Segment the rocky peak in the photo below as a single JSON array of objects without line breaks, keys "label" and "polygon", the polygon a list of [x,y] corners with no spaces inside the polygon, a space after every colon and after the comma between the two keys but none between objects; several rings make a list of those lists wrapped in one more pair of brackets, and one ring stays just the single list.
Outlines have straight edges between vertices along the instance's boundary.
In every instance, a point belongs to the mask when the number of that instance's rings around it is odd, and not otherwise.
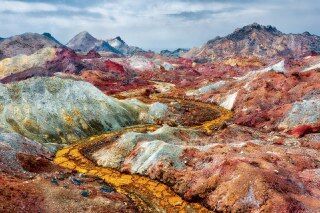
[{"label": "rocky peak", "polygon": [[234,32],[234,33],[241,32],[245,32],[249,33],[256,30],[257,31],[265,31],[270,33],[281,34],[282,34],[276,27],[269,25],[266,26],[258,24],[259,23],[252,23],[254,24],[247,25],[241,28],[236,29]]},{"label": "rocky peak", "polygon": [[311,35],[308,31],[301,34],[287,34],[283,33],[276,28],[270,25],[266,26],[254,23],[237,29],[232,33],[224,37],[217,37],[207,42],[206,44],[199,48],[195,48],[183,55],[184,57],[191,58],[201,59],[201,61],[226,59],[236,57],[250,56],[267,59],[297,58],[309,55],[313,52],[320,52],[320,37],[315,35]]},{"label": "rocky peak", "polygon": [[78,36],[80,36],[86,38],[94,38],[90,33],[86,31],[83,31],[79,33]]},{"label": "rocky peak", "polygon": [[75,41],[86,42],[95,42],[98,40],[91,35],[91,34],[86,31],[82,31],[84,32],[81,32],[71,39],[69,43],[71,43]]},{"label": "rocky peak", "polygon": [[118,35],[115,39],[114,37],[114,40],[117,40],[121,42],[121,43],[125,43],[123,39],[119,36]]},{"label": "rocky peak", "polygon": [[91,34],[86,31],[83,31],[78,34],[69,41],[66,46],[76,51],[81,52],[88,52],[91,50],[93,50],[101,52],[110,52],[118,54],[120,54],[120,52],[114,48],[106,41],[101,40],[97,39],[91,35]]},{"label": "rocky peak", "polygon": [[233,38],[237,39],[245,37],[250,36],[255,32],[263,34],[280,35],[284,34],[278,30],[274,27],[270,25],[266,26],[265,26],[255,23],[248,25],[241,28],[236,29],[233,33],[228,36],[231,40]]},{"label": "rocky peak", "polygon": [[305,32],[301,34],[304,36],[312,36],[312,34],[310,32],[306,31]]},{"label": "rocky peak", "polygon": [[237,28],[234,32],[222,38],[218,36],[216,38],[209,41],[208,40],[208,44],[218,41],[222,39],[226,39],[234,41],[239,41],[248,38],[252,38],[254,33],[257,34],[257,33],[260,34],[268,36],[279,36],[284,34],[275,27],[270,25],[265,26],[257,23],[252,23],[254,24],[247,25],[241,28]]},{"label": "rocky peak", "polygon": [[125,46],[127,45],[124,40],[121,40],[123,39],[119,36],[116,37],[112,39],[108,40],[108,42],[112,47],[117,48],[122,47],[120,46]]},{"label": "rocky peak", "polygon": [[57,42],[55,43],[62,44],[60,42],[49,33],[48,32],[44,32],[42,35],[46,37],[52,41]]},{"label": "rocky peak", "polygon": [[107,40],[106,43],[107,41],[110,45],[111,46],[120,52],[124,55],[133,55],[139,53],[144,53],[145,51],[138,47],[128,45],[120,36],[117,36],[117,37]]}]

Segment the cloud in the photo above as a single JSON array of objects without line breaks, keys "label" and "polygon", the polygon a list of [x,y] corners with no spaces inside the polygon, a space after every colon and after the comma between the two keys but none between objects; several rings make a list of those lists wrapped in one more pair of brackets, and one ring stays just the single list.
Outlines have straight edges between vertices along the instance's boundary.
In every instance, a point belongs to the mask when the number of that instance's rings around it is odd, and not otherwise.
[{"label": "cloud", "polygon": [[59,8],[54,5],[45,3],[27,3],[19,1],[2,1],[1,3],[0,12],[12,12],[21,13],[37,11],[57,11],[58,9]]},{"label": "cloud", "polygon": [[[20,0],[20,2],[29,3],[39,3],[52,4],[69,5],[73,7],[82,7],[90,5],[94,5],[98,4],[102,2],[101,0]],[[12,0],[14,1],[16,1],[17,0]],[[10,1],[12,1],[11,0],[7,0]],[[108,0],[110,1],[112,0]]]},{"label": "cloud", "polygon": [[143,48],[156,50],[198,46],[217,36],[223,36],[231,32],[236,28],[256,22],[266,25],[275,25],[280,31],[297,33],[307,31],[316,34],[320,34],[320,29],[318,21],[320,17],[319,11],[320,7],[318,0],[301,1],[293,0],[272,0],[268,1],[256,0],[138,0],[89,0],[0,0],[0,20],[1,26],[0,37],[5,37],[26,32],[49,32],[65,44],[69,39],[80,31],[87,30],[98,38],[105,39],[119,35],[130,44],[139,46]]},{"label": "cloud", "polygon": [[[77,11],[69,10],[61,9],[63,10],[45,11],[29,11],[24,13],[24,15],[31,17],[43,18],[56,16],[59,17],[69,18],[72,17],[82,17],[98,19],[102,17],[103,16],[99,13],[96,13],[88,11]],[[6,10],[8,11],[4,11],[7,15],[12,14],[18,14],[16,13],[18,12],[14,11]]]},{"label": "cloud", "polygon": [[167,14],[168,16],[177,18],[181,18],[187,20],[198,20],[203,19],[214,18],[214,15],[225,13],[228,13],[237,10],[239,11],[243,9],[235,7],[234,7],[230,8],[228,8],[220,10],[210,10],[192,11],[185,11],[177,13],[171,14]]}]

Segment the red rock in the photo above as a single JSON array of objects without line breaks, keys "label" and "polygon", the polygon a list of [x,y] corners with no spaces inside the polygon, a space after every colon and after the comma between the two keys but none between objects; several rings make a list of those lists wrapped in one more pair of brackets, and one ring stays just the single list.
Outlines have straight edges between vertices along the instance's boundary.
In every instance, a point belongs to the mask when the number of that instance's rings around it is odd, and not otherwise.
[{"label": "red rock", "polygon": [[149,86],[149,82],[146,81],[135,77],[130,75],[129,76],[123,75],[112,72],[108,72],[96,70],[86,70],[81,73],[81,78],[86,81],[90,82],[102,91],[107,94],[113,94],[115,93],[133,89],[137,89],[141,87]]},{"label": "red rock", "polygon": [[[320,73],[315,72],[284,75],[278,73],[270,72],[262,75],[250,83],[250,88],[249,92],[239,87],[240,91],[235,107],[235,121],[236,123],[254,127],[264,127],[268,129],[272,129],[276,127],[276,125],[284,116],[289,110],[294,102],[302,100],[309,93],[320,89]],[[244,112],[243,109],[249,109]]]},{"label": "red rock", "polygon": [[106,62],[105,60],[105,65],[107,70],[112,71],[113,71],[121,73],[125,73],[125,70],[123,66],[122,65],[112,61],[111,60],[107,60]]},{"label": "red rock", "polygon": [[296,137],[301,137],[307,134],[312,133],[319,132],[320,130],[320,124],[319,126],[317,125],[300,125],[302,126],[298,126],[294,128],[290,131],[290,134]]},{"label": "red rock", "polygon": [[37,188],[32,186],[31,184],[26,184],[23,180],[8,176],[4,174],[0,174],[0,211],[3,212],[44,212],[46,208],[42,205],[43,197]]},{"label": "red rock", "polygon": [[312,126],[308,125],[303,125],[299,126],[295,128],[292,131],[291,129],[291,133],[293,136],[300,137],[304,135],[312,132]]}]

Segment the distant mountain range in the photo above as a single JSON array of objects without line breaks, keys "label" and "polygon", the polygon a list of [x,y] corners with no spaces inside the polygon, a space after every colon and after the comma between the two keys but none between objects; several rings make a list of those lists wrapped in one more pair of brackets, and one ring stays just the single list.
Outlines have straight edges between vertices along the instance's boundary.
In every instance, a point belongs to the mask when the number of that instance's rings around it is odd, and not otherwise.
[{"label": "distant mountain range", "polygon": [[254,56],[262,58],[269,58],[269,59],[282,57],[289,58],[293,57],[295,58],[310,54],[314,52],[320,53],[320,37],[307,32],[300,34],[286,34],[281,32],[272,26],[265,26],[255,23],[236,30],[234,32],[224,37],[217,37],[214,39],[209,41],[201,47],[192,49],[184,55],[184,57],[205,60],[218,60],[235,57],[244,56]]},{"label": "distant mountain range", "polygon": [[63,48],[67,47],[77,52],[81,52],[86,53],[91,51],[102,52],[109,52],[121,55],[132,55],[142,53],[147,53],[143,49],[134,46],[130,46],[119,37],[107,40],[101,40],[97,39],[87,32],[83,31],[74,37],[65,45],[62,44],[49,33],[37,34],[39,33],[26,33],[19,35],[14,36],[7,38],[0,38],[0,59],[4,58],[11,57],[21,54],[29,55],[34,53],[39,50],[46,47],[58,47]]},{"label": "distant mountain range", "polygon": [[78,34],[68,42],[66,46],[76,51],[81,52],[89,52],[90,50],[94,50],[98,52],[110,52],[118,54],[126,55],[133,55],[139,53],[145,53],[147,52],[142,49],[134,46],[130,46],[123,41],[121,37],[117,37],[112,39],[106,40],[100,40],[95,38],[90,34],[85,31]]},{"label": "distant mountain range", "polygon": [[[300,34],[287,34],[283,33],[272,26],[265,26],[255,23],[235,30],[234,32],[224,37],[217,37],[209,41],[201,47],[189,50],[180,48],[174,51],[164,50],[159,54],[166,57],[181,57],[190,58],[200,62],[222,60],[237,57],[256,57],[266,59],[291,58],[297,58],[316,53],[320,53],[320,37],[316,35],[312,35],[307,32]],[[65,45],[62,44],[49,33],[38,34],[36,33],[26,33],[2,39],[0,37],[0,59],[21,54],[30,55],[45,47],[52,47],[69,48],[77,52],[87,53],[91,51],[100,52],[107,52],[124,56],[129,56],[137,54],[143,54],[148,53],[141,48],[128,45],[120,36],[107,40],[101,40],[94,37],[89,32],[83,31],[75,36]]]},{"label": "distant mountain range", "polygon": [[160,55],[168,57],[180,57],[184,54],[188,52],[190,49],[179,48],[173,51],[166,50],[162,50],[160,53]]}]

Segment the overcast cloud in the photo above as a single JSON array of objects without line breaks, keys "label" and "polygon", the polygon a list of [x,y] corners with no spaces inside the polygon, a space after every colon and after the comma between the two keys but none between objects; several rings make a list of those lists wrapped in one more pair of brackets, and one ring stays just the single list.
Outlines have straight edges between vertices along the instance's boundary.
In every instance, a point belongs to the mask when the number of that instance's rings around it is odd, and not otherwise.
[{"label": "overcast cloud", "polygon": [[0,0],[0,37],[6,37],[27,32],[49,32],[64,44],[77,33],[84,30],[88,31],[97,38],[108,39],[119,35],[129,44],[152,50],[169,49],[199,46],[208,40],[220,35],[221,36],[231,33],[235,28],[256,22],[266,25],[273,25],[283,32],[301,33],[305,31],[320,35],[320,0],[308,0],[304,1],[292,0],[273,0],[269,1],[255,0],[159,0],[89,0],[22,0],[18,1],[6,0]]}]

